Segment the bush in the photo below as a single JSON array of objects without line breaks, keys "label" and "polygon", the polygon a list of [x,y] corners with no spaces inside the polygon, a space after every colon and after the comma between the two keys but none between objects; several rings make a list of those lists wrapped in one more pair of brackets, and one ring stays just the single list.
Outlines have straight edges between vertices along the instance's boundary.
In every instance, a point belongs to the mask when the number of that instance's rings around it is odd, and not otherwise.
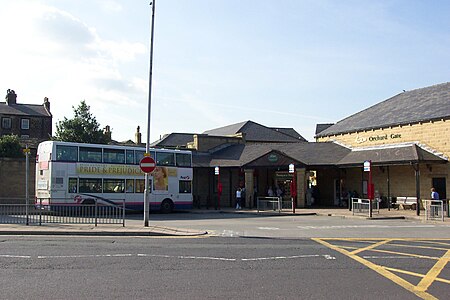
[{"label": "bush", "polygon": [[14,158],[23,157],[22,149],[18,136],[14,135],[6,135],[2,137],[0,137],[0,157],[7,157]]}]

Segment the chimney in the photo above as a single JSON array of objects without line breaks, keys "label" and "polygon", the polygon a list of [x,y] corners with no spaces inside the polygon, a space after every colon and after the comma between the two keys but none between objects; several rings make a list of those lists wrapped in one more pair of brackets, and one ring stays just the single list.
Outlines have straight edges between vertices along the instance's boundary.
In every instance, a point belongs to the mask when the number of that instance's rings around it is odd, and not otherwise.
[{"label": "chimney", "polygon": [[106,125],[104,129],[104,135],[106,135],[109,140],[111,140],[112,132],[111,134],[110,126],[108,125]]},{"label": "chimney", "polygon": [[140,132],[140,128],[138,125],[137,130],[135,134],[135,143],[137,144],[141,144],[142,142],[141,140],[142,136]]},{"label": "chimney", "polygon": [[14,90],[9,89],[8,88],[6,97],[5,97],[7,105],[12,105],[17,104],[16,102],[17,96]]},{"label": "chimney", "polygon": [[48,98],[46,96],[44,99],[44,104],[43,102],[44,108],[48,111],[46,112],[50,113],[50,103]]}]

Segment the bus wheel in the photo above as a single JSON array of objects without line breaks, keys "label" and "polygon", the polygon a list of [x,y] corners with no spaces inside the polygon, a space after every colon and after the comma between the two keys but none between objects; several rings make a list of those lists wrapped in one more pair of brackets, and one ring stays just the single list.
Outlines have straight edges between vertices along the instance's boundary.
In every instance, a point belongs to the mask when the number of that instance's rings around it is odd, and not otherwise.
[{"label": "bus wheel", "polygon": [[172,212],[174,208],[174,206],[173,202],[169,199],[166,199],[162,201],[160,209],[161,213],[167,214]]}]

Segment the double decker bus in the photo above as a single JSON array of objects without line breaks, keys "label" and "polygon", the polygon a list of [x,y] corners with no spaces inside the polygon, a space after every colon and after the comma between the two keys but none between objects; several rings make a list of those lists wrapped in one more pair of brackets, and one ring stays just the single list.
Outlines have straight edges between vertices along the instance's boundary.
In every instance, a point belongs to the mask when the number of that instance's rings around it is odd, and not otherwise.
[{"label": "double decker bus", "polygon": [[[78,205],[98,203],[109,205],[122,205],[124,200],[126,209],[142,211],[144,198],[145,174],[140,170],[139,163],[145,153],[145,148],[128,146],[89,144],[54,141],[46,141],[39,144],[36,159],[36,204],[49,209],[53,206],[73,204]],[[168,213],[174,210],[192,208],[192,182],[193,178],[192,161],[192,152],[183,150],[150,149],[150,156],[156,161],[156,169],[149,175],[150,209]]]}]

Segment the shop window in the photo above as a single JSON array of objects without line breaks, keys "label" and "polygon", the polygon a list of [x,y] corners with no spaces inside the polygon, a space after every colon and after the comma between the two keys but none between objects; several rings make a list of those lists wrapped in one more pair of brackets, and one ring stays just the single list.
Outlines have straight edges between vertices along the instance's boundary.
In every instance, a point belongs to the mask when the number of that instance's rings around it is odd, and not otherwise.
[{"label": "shop window", "polygon": [[126,182],[126,192],[129,193],[133,193],[134,191],[134,180],[132,179],[127,179]]}]

